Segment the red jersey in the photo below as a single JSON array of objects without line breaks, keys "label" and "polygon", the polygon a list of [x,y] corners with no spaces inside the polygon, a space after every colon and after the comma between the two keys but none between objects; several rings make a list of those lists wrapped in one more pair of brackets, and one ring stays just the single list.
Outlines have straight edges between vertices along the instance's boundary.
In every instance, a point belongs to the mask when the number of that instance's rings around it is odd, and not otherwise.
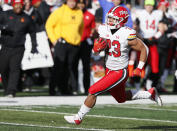
[{"label": "red jersey", "polygon": [[81,41],[83,41],[90,37],[91,33],[91,31],[94,27],[95,29],[95,16],[89,12],[87,11],[85,11],[84,14],[84,27],[82,36]]}]

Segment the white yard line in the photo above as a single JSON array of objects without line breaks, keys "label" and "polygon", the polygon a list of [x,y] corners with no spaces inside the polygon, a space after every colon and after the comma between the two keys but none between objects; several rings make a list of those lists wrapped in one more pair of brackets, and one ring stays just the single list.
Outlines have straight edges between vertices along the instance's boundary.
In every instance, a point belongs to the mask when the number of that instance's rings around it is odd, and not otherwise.
[{"label": "white yard line", "polygon": [[109,105],[105,105],[108,107],[115,107],[122,108],[133,109],[137,109],[148,110],[161,111],[166,111],[177,112],[177,110],[167,109],[160,109],[160,106],[159,109],[155,108],[150,108],[146,107],[148,108],[144,107],[137,107],[123,106],[119,106]]},{"label": "white yard line", "polygon": [[[113,105],[99,105],[95,107],[97,107],[97,108],[112,107],[123,108],[130,109],[134,109],[149,110],[160,111],[164,111],[177,112],[177,110],[169,109],[161,109],[161,107],[157,108],[159,109],[155,108],[143,107],[133,107],[122,105],[124,106],[118,105],[119,106]],[[33,109],[31,108],[41,109],[45,108],[52,109],[57,109],[57,107],[72,108],[70,107],[74,108],[78,108],[79,110],[79,107],[77,106],[69,106],[71,105],[67,106],[62,105],[60,106],[40,106],[34,105],[36,106],[30,105],[32,106],[20,106],[10,108],[12,109]],[[9,106],[5,106],[5,108],[8,107],[9,109]]]},{"label": "white yard line", "polygon": [[99,131],[113,131],[111,130],[100,129],[92,128],[76,128],[72,127],[58,126],[49,126],[39,125],[29,124],[15,123],[4,122],[0,122],[0,125],[5,125],[20,126],[32,127],[47,128],[51,128],[60,129],[75,130],[84,130]]},{"label": "white yard line", "polygon": [[[134,120],[140,121],[138,120],[143,121],[149,121],[158,122],[169,123],[173,123],[177,124],[177,121],[164,120],[150,119],[144,119],[138,118],[124,117],[117,117],[111,116],[97,115],[86,115],[89,117],[105,118],[118,119]],[[50,114],[54,114],[67,115],[75,115],[70,113],[55,112],[51,112],[41,111],[29,110],[25,110],[11,109],[0,109],[1,110],[14,111],[18,111],[22,112],[20,111],[27,112],[42,113]]]}]

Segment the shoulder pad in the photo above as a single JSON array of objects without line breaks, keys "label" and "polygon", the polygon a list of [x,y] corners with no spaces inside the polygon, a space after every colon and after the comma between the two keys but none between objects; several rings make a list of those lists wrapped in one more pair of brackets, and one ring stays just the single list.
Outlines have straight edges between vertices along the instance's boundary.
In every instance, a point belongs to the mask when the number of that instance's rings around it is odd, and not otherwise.
[{"label": "shoulder pad", "polygon": [[129,29],[129,34],[127,38],[128,40],[132,40],[136,38],[136,31],[133,29]]}]

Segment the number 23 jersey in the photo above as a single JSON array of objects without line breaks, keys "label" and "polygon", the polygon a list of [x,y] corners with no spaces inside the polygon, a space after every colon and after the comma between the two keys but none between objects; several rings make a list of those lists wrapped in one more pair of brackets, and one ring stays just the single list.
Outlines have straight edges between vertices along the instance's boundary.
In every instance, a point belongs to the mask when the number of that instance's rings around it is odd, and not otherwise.
[{"label": "number 23 jersey", "polygon": [[99,37],[105,38],[107,41],[109,46],[108,47],[106,50],[106,60],[105,58],[106,63],[106,67],[109,69],[114,70],[118,70],[122,69],[127,68],[128,65],[129,55],[130,46],[128,44],[128,40],[131,40],[136,38],[136,31],[128,27],[122,27],[119,29],[113,34],[112,34],[110,29],[105,25],[100,25],[98,29]]}]

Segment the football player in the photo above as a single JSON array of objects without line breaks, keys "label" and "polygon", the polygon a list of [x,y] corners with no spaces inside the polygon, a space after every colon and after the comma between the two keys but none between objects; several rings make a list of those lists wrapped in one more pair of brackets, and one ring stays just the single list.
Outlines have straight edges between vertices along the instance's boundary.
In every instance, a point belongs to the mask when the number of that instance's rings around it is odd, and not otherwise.
[{"label": "football player", "polygon": [[133,90],[125,91],[125,84],[127,80],[128,76],[127,68],[128,64],[129,56],[129,52],[130,48],[141,52],[140,55],[140,60],[137,68],[133,72],[134,76],[138,75],[139,76],[145,63],[148,56],[148,48],[140,39],[136,38],[136,31],[128,27],[124,26],[127,21],[129,16],[127,9],[121,6],[116,6],[109,11],[106,16],[106,25],[99,25],[98,32],[100,37],[94,41],[94,46],[93,51],[97,53],[105,49],[106,55],[106,75],[101,79],[89,88],[89,94],[77,114],[73,116],[64,116],[64,118],[68,123],[77,124],[77,125],[81,123],[84,116],[95,106],[97,96],[107,91],[115,98],[117,102],[122,103],[127,100],[144,99],[151,99],[156,102],[160,105],[162,105],[161,99],[160,99],[155,88],[151,88],[150,90],[146,91],[141,91]]},{"label": "football player", "polygon": [[157,32],[159,22],[162,18],[163,14],[163,12],[159,10],[154,10],[155,0],[145,0],[144,6],[145,4],[145,9],[144,9],[137,11],[137,15],[139,22],[140,34],[142,35],[143,39],[143,40],[148,47],[149,49],[149,57],[148,61],[151,68],[151,72],[147,79],[146,84],[146,88],[147,90],[155,86],[156,87],[158,81],[159,75],[159,55],[157,49],[157,45],[155,42],[155,35]]}]

